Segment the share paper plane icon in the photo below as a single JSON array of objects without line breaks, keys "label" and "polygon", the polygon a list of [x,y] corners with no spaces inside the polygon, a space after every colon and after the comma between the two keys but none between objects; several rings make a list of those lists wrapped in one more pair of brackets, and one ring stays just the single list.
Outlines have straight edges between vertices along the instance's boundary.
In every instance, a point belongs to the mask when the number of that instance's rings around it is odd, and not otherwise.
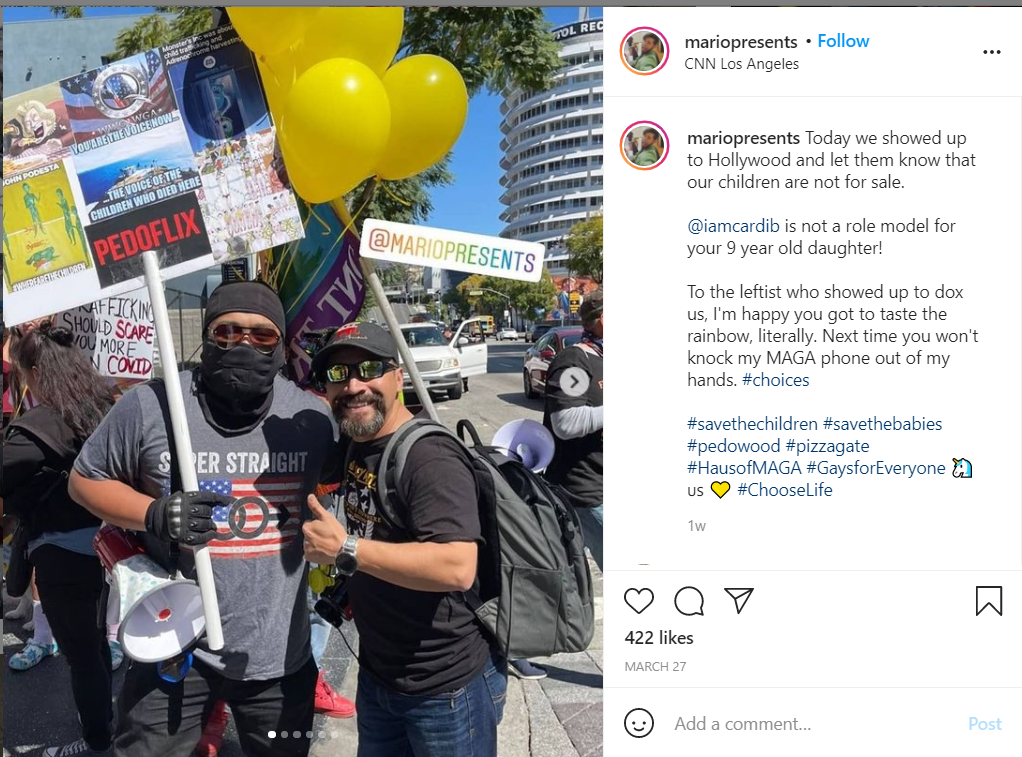
[{"label": "share paper plane icon", "polygon": [[725,590],[729,595],[734,600],[737,614],[740,614],[751,595],[754,590],[753,588],[726,588]]}]

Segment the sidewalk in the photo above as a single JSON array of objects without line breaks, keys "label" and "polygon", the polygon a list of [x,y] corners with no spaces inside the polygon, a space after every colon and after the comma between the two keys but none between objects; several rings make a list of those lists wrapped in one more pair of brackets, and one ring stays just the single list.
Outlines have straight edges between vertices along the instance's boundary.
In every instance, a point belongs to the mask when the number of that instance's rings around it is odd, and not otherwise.
[{"label": "sidewalk", "polygon": [[[596,632],[588,652],[533,660],[549,670],[548,678],[541,681],[524,681],[509,675],[507,702],[498,737],[498,757],[603,757],[603,576],[591,561],[596,595]],[[357,720],[330,720],[327,731],[313,745],[309,757],[355,757],[357,750]],[[353,660],[338,692],[354,700],[358,671],[358,663]]]}]

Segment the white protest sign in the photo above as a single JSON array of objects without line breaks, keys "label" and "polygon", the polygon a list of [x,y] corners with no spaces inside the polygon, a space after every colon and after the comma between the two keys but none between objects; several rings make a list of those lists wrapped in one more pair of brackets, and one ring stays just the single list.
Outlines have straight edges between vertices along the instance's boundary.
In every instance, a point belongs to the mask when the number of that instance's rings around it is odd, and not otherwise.
[{"label": "white protest sign", "polygon": [[363,257],[410,265],[425,266],[532,282],[538,282],[541,276],[545,247],[541,244],[434,228],[368,219],[363,228],[360,252]]},{"label": "white protest sign", "polygon": [[59,314],[56,325],[70,329],[75,335],[75,345],[91,359],[93,366],[100,375],[107,377],[146,380],[152,376],[155,335],[152,308],[148,291],[144,289],[122,295],[101,300]]},{"label": "white protest sign", "polygon": [[231,26],[223,27],[4,99],[3,195],[4,213],[3,295],[6,324],[16,324],[137,289],[144,284],[142,256],[149,250],[156,252],[162,278],[170,279],[303,237],[302,220],[276,148],[275,130],[261,87],[255,59]]}]

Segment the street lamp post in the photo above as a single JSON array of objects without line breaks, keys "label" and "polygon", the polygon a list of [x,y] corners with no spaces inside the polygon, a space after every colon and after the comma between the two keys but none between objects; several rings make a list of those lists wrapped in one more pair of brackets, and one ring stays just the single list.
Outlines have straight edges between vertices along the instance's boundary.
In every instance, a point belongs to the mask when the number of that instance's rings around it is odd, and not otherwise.
[{"label": "street lamp post", "polygon": [[485,292],[497,295],[505,299],[507,305],[506,310],[508,319],[511,319],[511,306],[510,302],[511,300],[510,296],[496,290],[485,288],[478,288],[468,291],[469,296],[477,297],[482,295]]}]

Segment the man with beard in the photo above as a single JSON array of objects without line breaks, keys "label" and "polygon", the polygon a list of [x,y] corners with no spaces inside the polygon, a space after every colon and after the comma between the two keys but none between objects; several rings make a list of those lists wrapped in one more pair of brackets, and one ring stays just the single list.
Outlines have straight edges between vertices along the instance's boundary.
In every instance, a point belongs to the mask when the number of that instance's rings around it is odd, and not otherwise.
[{"label": "man with beard", "polygon": [[496,735],[506,692],[506,665],[492,649],[463,594],[474,586],[481,533],[475,480],[467,455],[454,439],[433,435],[417,441],[408,452],[403,477],[394,487],[400,495],[390,502],[406,529],[389,522],[379,503],[377,481],[381,457],[391,436],[414,417],[398,400],[404,377],[391,336],[378,325],[362,323],[338,328],[314,359],[313,370],[326,385],[328,398],[340,426],[343,498],[350,533],[314,499],[308,501],[315,519],[304,525],[306,558],[315,564],[335,564],[345,583],[360,640],[360,667],[357,699],[360,757],[403,755],[448,757],[496,755]]},{"label": "man with beard", "polygon": [[[224,717],[219,702],[227,701],[234,715],[243,752],[251,757],[308,755],[317,671],[311,656],[306,571],[300,526],[307,517],[305,497],[316,489],[334,439],[334,427],[324,403],[278,376],[284,360],[285,315],[277,293],[259,282],[221,284],[210,296],[205,316],[201,365],[193,375],[182,375],[185,411],[195,455],[200,492],[183,492],[171,466],[179,465],[170,438],[162,384],[138,386],[120,400],[82,450],[71,478],[71,495],[106,522],[138,532],[150,556],[170,568],[170,544],[181,545],[180,567],[187,577],[195,575],[191,547],[208,544],[223,623],[224,649],[213,653],[202,641],[196,648],[194,665],[180,684],[162,680],[156,665],[131,662],[118,700],[119,720],[114,748],[118,757],[185,757],[193,751],[208,721]],[[284,731],[292,737],[272,739],[269,733]]]},{"label": "man with beard", "polygon": [[660,160],[663,153],[663,145],[659,132],[652,128],[646,128],[643,132],[640,149],[631,160],[636,166],[643,167],[653,166]]},{"label": "man with beard", "polygon": [[660,40],[658,36],[652,33],[646,33],[643,37],[641,49],[641,53],[631,65],[636,71],[645,72],[651,71],[659,66],[663,57],[663,48]]}]

